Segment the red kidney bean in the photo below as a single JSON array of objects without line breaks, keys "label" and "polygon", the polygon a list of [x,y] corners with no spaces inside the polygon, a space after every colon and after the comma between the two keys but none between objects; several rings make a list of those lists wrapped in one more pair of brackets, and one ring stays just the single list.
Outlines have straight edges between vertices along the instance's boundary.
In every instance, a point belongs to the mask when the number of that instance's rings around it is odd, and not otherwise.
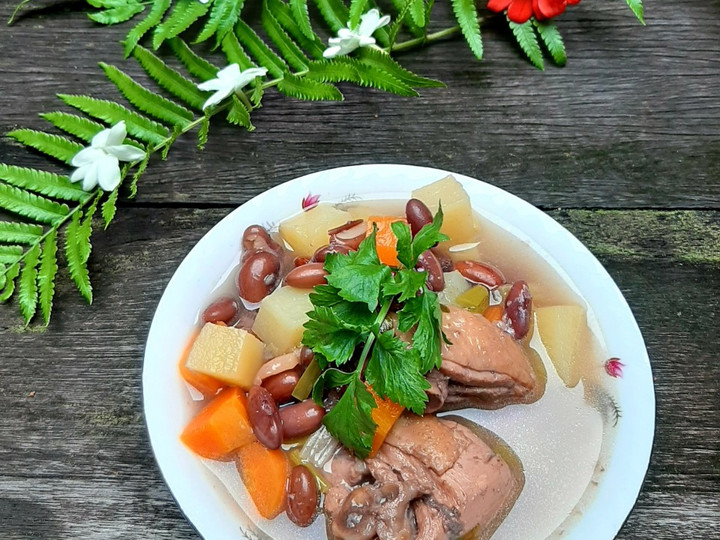
[{"label": "red kidney bean", "polygon": [[330,244],[339,244],[347,247],[352,250],[357,250],[360,244],[365,238],[367,230],[365,223],[360,219],[356,219],[348,222],[343,226],[330,230],[329,233],[331,240]]},{"label": "red kidney bean", "polygon": [[508,293],[505,303],[505,312],[503,316],[503,321],[512,331],[511,333],[515,339],[519,340],[525,337],[529,331],[532,315],[532,300],[530,292],[526,282],[522,281],[518,281],[513,284]]},{"label": "red kidney bean", "polygon": [[268,247],[270,251],[277,252],[282,250],[280,246],[274,241],[266,229],[260,225],[251,225],[244,231],[242,241],[242,246],[245,251],[261,250]]},{"label": "red kidney bean", "polygon": [[421,201],[417,199],[410,199],[406,205],[406,217],[411,229],[413,237],[426,225],[432,223],[433,219],[432,213],[426,205]]},{"label": "red kidney bean", "polygon": [[311,399],[308,399],[299,403],[282,407],[279,412],[282,423],[282,435],[283,441],[289,440],[308,435],[317,430],[320,426],[325,413],[324,408],[318,405]]},{"label": "red kidney bean", "polygon": [[260,386],[252,386],[248,393],[248,414],[250,423],[254,434],[260,443],[270,449],[276,449],[280,447],[283,435],[282,424],[277,405],[269,391],[265,388]]},{"label": "red kidney bean", "polygon": [[455,269],[461,273],[467,279],[475,283],[479,283],[484,285],[491,289],[499,286],[505,283],[505,278],[499,270],[489,265],[474,261],[460,261],[455,264]]},{"label": "red kidney bean", "polygon": [[223,297],[214,302],[205,309],[202,315],[203,321],[207,323],[214,323],[221,322],[228,323],[235,318],[238,312],[239,304],[235,299],[228,297]]},{"label": "red kidney bean", "polygon": [[311,260],[305,257],[295,257],[293,260],[293,266],[296,268],[306,264]]},{"label": "red kidney bean", "polygon": [[278,280],[280,268],[280,262],[277,256],[271,253],[261,251],[253,254],[243,263],[237,278],[237,285],[240,296],[247,301],[254,303],[259,302],[266,296],[275,289]]},{"label": "red kidney bean", "polygon": [[328,272],[323,268],[324,264],[320,262],[314,262],[292,269],[285,278],[285,283],[293,287],[304,289],[310,289],[318,285],[327,283],[326,278]]},{"label": "red kidney bean", "polygon": [[342,244],[332,243],[331,244],[318,248],[311,259],[311,262],[324,262],[327,254],[330,253],[338,253],[345,254],[349,253],[350,249],[348,246]]},{"label": "red kidney bean", "polygon": [[444,275],[440,263],[435,255],[429,250],[427,250],[419,256],[416,268],[427,271],[427,285],[430,290],[435,292],[439,292],[443,290],[445,286]]},{"label": "red kidney bean", "polygon": [[300,363],[303,368],[306,368],[313,360],[315,356],[314,352],[308,346],[302,346],[300,353]]},{"label": "red kidney bean", "polygon": [[293,370],[289,370],[269,377],[262,381],[262,386],[270,393],[277,404],[283,404],[292,400],[292,393],[300,377],[297,371]]},{"label": "red kidney bean", "polygon": [[452,272],[454,269],[454,264],[451,258],[444,252],[437,248],[431,248],[432,253],[434,254],[440,263],[443,272]]},{"label": "red kidney bean", "polygon": [[319,501],[319,497],[316,480],[307,467],[303,465],[297,465],[292,468],[287,482],[286,491],[286,512],[289,519],[297,525],[303,527],[309,526],[313,521],[315,517]]}]

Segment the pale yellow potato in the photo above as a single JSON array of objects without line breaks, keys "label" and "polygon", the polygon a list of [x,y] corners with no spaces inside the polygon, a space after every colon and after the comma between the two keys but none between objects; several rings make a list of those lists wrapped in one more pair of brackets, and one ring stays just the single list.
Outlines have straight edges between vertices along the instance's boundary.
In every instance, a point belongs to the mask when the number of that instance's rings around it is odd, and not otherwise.
[{"label": "pale yellow potato", "polygon": [[477,230],[469,198],[461,184],[451,176],[445,178],[413,191],[411,196],[420,200],[425,203],[434,215],[437,211],[441,202],[444,216],[443,224],[441,231],[450,237],[449,241],[441,244],[442,247],[477,241]]},{"label": "pale yellow potato", "polygon": [[346,223],[352,219],[351,215],[347,212],[336,208],[328,204],[321,204],[312,209],[301,213],[279,224],[279,231],[281,236],[291,248],[296,256],[305,257],[311,257],[318,248],[328,244],[329,240],[328,230],[332,229]]},{"label": "pale yellow potato", "polygon": [[454,271],[444,273],[445,285],[444,290],[438,293],[438,297],[441,304],[450,305],[456,305],[455,302],[458,296],[471,288],[470,283],[456,270]]},{"label": "pale yellow potato", "polygon": [[186,363],[186,367],[194,371],[210,376],[226,383],[248,389],[252,386],[255,375],[263,362],[263,343],[247,331],[242,329],[206,323],[201,330],[193,344]]},{"label": "pale yellow potato", "polygon": [[272,357],[289,352],[300,345],[304,330],[303,326],[308,319],[307,313],[313,309],[309,296],[311,289],[299,289],[287,286],[276,289],[273,293],[262,300],[258,313],[252,328],[253,332],[265,343],[267,353]]},{"label": "pale yellow potato", "polygon": [[583,361],[581,350],[581,345],[587,334],[586,312],[583,307],[575,305],[556,305],[535,309],[537,329],[548,354],[558,374],[565,384],[571,388],[576,386],[581,378]]}]

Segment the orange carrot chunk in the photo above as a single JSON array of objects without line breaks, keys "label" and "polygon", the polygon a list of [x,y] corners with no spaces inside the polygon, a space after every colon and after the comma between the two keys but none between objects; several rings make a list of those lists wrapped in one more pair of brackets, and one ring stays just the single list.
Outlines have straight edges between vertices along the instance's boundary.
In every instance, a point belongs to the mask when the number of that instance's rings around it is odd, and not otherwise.
[{"label": "orange carrot chunk", "polygon": [[239,450],[236,456],[236,465],[239,473],[259,513],[263,518],[272,519],[278,516],[285,508],[286,485],[290,468],[288,460],[283,450],[279,449],[271,450],[258,442],[252,442]]},{"label": "orange carrot chunk", "polygon": [[497,305],[489,306],[483,313],[484,317],[491,322],[495,322],[499,321],[502,317],[503,313],[503,306],[499,304]]},{"label": "orange carrot chunk", "polygon": [[187,368],[186,363],[189,354],[194,342],[199,332],[195,331],[188,341],[184,350],[181,356],[180,361],[178,366],[180,374],[183,380],[201,393],[206,398],[214,397],[222,387],[223,389],[224,383],[212,377]]},{"label": "orange carrot chunk", "polygon": [[371,415],[373,421],[378,425],[375,433],[373,439],[370,457],[374,457],[378,450],[379,450],[388,434],[399,417],[404,412],[404,407],[395,403],[388,399],[382,399],[368,386],[369,389],[376,401],[377,407],[373,409]]},{"label": "orange carrot chunk", "polygon": [[190,450],[203,457],[211,459],[227,459],[232,452],[256,440],[248,418],[247,407],[247,402],[244,392],[238,388],[225,389],[207,405],[187,426],[181,435],[181,440]]},{"label": "orange carrot chunk", "polygon": [[391,227],[392,223],[400,221],[406,222],[404,218],[381,216],[370,216],[367,220],[367,235],[371,234],[373,230],[373,224],[377,225],[376,242],[376,248],[380,262],[389,266],[398,267],[400,264],[397,258],[397,239]]}]

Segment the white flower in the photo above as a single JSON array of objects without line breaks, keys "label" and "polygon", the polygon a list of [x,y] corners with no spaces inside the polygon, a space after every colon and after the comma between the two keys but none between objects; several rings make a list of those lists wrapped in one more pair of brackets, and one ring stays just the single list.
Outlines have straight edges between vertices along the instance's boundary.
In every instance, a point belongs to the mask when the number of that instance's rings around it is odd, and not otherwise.
[{"label": "white flower", "polygon": [[119,161],[129,162],[142,160],[146,155],[144,151],[134,146],[122,144],[127,134],[125,122],[121,121],[111,128],[103,130],[93,137],[90,146],[85,148],[76,154],[71,161],[71,165],[77,168],[69,179],[73,182],[82,181],[82,188],[87,191],[94,189],[99,184],[103,190],[112,191],[118,186],[121,180]]},{"label": "white flower", "polygon": [[374,45],[376,41],[372,36],[375,31],[389,24],[390,20],[390,16],[386,15],[381,18],[379,11],[374,8],[361,16],[361,21],[359,26],[355,28],[351,28],[348,23],[348,28],[341,28],[338,32],[338,37],[329,39],[329,46],[323,53],[324,58],[333,58],[337,56],[346,55],[358,48],[363,46]]},{"label": "white flower", "polygon": [[216,78],[197,85],[200,90],[207,91],[216,91],[203,105],[203,110],[220,102],[231,94],[240,90],[257,77],[263,76],[267,73],[267,69],[263,68],[250,68],[241,72],[238,64],[234,63],[219,71]]}]

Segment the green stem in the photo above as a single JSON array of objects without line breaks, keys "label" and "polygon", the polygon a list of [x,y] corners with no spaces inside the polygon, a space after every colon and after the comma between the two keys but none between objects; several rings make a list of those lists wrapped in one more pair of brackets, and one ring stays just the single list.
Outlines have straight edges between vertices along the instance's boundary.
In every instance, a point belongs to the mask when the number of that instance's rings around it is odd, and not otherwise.
[{"label": "green stem", "polygon": [[[421,47],[436,42],[447,39],[461,33],[461,27],[457,25],[452,27],[451,27],[416,38],[393,44],[391,47],[383,49],[387,52],[400,52]],[[478,17],[478,24],[481,26],[496,15],[492,15],[488,17],[482,16]]]},{"label": "green stem", "polygon": [[392,298],[388,298],[382,306],[373,324],[373,330],[366,341],[359,360],[358,365],[357,372],[361,373],[364,368],[365,362],[376,339],[381,325],[388,313],[392,302]]}]

